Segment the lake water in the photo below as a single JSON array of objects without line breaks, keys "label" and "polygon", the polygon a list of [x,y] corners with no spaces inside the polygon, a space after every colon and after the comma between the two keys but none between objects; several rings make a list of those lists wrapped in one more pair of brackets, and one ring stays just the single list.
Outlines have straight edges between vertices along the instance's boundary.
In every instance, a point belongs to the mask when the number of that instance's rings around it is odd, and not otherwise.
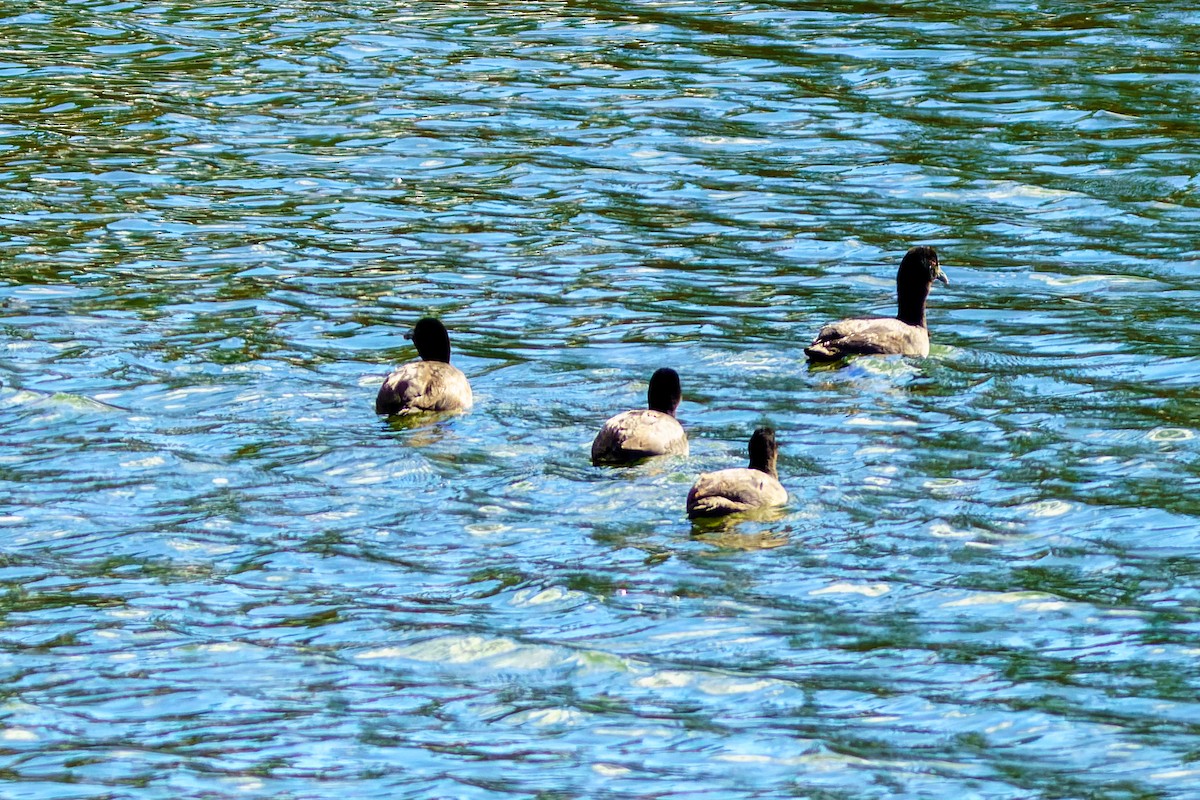
[{"label": "lake water", "polygon": [[[0,2],[0,782],[4,798],[886,798],[1159,800],[1200,796],[1200,250],[1199,11],[1184,2],[720,2],[106,3]],[[936,245],[951,286],[932,290],[930,359],[865,358],[839,369],[808,369],[801,351],[822,323],[848,314],[894,313],[894,268],[910,245]],[[426,313],[445,319],[478,401],[472,414],[419,424],[389,423],[372,413],[382,376],[415,355],[403,334]],[[643,403],[647,378],[661,365],[681,372],[692,455],[620,470],[592,468],[588,445],[604,418]],[[775,426],[790,504],[779,517],[693,529],[683,501],[697,472],[743,464],[750,431]]]}]

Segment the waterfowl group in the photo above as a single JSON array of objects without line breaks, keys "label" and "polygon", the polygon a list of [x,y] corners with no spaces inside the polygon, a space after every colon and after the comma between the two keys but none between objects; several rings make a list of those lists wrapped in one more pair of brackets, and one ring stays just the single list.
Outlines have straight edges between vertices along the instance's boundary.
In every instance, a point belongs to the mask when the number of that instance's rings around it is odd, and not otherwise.
[{"label": "waterfowl group", "polygon": [[[933,247],[917,246],[906,252],[897,273],[898,314],[894,317],[851,318],[823,326],[805,353],[812,362],[831,362],[862,354],[928,356],[929,338],[926,320],[926,302],[934,280],[949,284]],[[418,321],[410,336],[421,359],[402,365],[387,377],[376,398],[376,413],[389,415],[466,411],[474,404],[467,376],[450,364],[450,337],[441,322],[431,316]],[[675,415],[683,394],[677,371],[663,367],[654,373],[648,386],[647,408],[625,411],[607,420],[592,442],[591,458],[594,465],[625,465],[650,457],[689,454],[687,435]],[[700,474],[686,498],[687,513],[690,518],[713,517],[785,505],[789,496],[779,481],[776,468],[778,447],[772,428],[755,429],[749,443],[749,466]]]}]

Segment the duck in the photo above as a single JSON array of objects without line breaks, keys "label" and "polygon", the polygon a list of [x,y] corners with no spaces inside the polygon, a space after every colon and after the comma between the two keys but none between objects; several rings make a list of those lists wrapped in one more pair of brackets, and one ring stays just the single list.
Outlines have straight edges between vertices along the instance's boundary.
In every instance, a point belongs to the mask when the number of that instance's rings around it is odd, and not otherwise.
[{"label": "duck", "polygon": [[749,442],[749,466],[745,468],[732,468],[701,474],[690,489],[686,502],[688,518],[713,517],[785,505],[788,499],[788,493],[778,480],[776,465],[778,449],[774,429],[762,426],[754,431]]},{"label": "duck", "polygon": [[606,421],[592,443],[591,456],[594,465],[610,464],[627,464],[644,458],[665,455],[688,455],[689,449],[686,432],[674,415],[682,397],[680,378],[673,368],[660,368],[651,377],[647,394],[648,408],[627,411],[612,417]]},{"label": "duck", "polygon": [[893,354],[926,357],[929,353],[930,343],[926,319],[926,302],[934,280],[950,285],[948,279],[941,270],[935,249],[929,245],[910,248],[903,258],[897,273],[898,312],[896,317],[871,317],[847,319],[823,326],[811,345],[804,349],[808,359],[814,362],[833,362],[849,356],[867,354]]},{"label": "duck", "polygon": [[457,368],[450,364],[450,339],[445,327],[437,318],[427,317],[419,320],[406,338],[411,339],[421,360],[403,364],[386,378],[376,397],[376,414],[404,415],[422,412],[457,412],[469,410],[473,404],[472,390],[466,376]]}]

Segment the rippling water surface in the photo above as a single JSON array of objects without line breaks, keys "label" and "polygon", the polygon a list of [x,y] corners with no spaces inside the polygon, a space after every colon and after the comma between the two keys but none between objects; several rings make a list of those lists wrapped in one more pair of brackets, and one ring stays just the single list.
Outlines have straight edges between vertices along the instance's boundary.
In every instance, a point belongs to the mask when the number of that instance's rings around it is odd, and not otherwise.
[{"label": "rippling water surface", "polygon": [[[82,3],[0,2],[0,679],[0,795],[16,798],[340,797],[353,798],[1195,798],[1200,791],[1200,444],[1200,249],[1197,11],[1182,2],[610,2]],[[893,271],[905,248],[933,244],[952,283],[931,295],[929,360],[863,359],[841,369],[808,369],[801,350],[821,323],[845,314],[894,311]],[[446,320],[478,401],[472,414],[417,425],[375,417],[372,398],[386,371],[414,354],[402,334],[429,312]],[[780,518],[693,529],[682,506],[696,472],[742,464],[750,430],[765,422],[777,428],[790,504]],[[623,470],[590,467],[587,446],[603,418],[643,402],[646,378],[660,365],[681,371],[692,456]]]}]

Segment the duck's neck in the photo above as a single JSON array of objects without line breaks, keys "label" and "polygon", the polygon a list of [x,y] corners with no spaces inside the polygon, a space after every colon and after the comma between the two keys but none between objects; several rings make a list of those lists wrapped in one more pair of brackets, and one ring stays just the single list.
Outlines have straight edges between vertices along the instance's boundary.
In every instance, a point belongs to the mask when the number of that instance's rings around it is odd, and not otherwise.
[{"label": "duck's neck", "polygon": [[777,455],[774,454],[761,459],[752,459],[749,465],[750,468],[763,472],[774,478],[778,479],[776,463],[777,463]]},{"label": "duck's neck", "polygon": [[422,341],[417,344],[417,349],[419,357],[425,361],[450,363],[450,347],[448,339],[444,341]]},{"label": "duck's neck", "polygon": [[907,324],[924,328],[926,324],[926,303],[930,288],[930,283],[916,286],[898,287],[898,309],[897,318]]}]

